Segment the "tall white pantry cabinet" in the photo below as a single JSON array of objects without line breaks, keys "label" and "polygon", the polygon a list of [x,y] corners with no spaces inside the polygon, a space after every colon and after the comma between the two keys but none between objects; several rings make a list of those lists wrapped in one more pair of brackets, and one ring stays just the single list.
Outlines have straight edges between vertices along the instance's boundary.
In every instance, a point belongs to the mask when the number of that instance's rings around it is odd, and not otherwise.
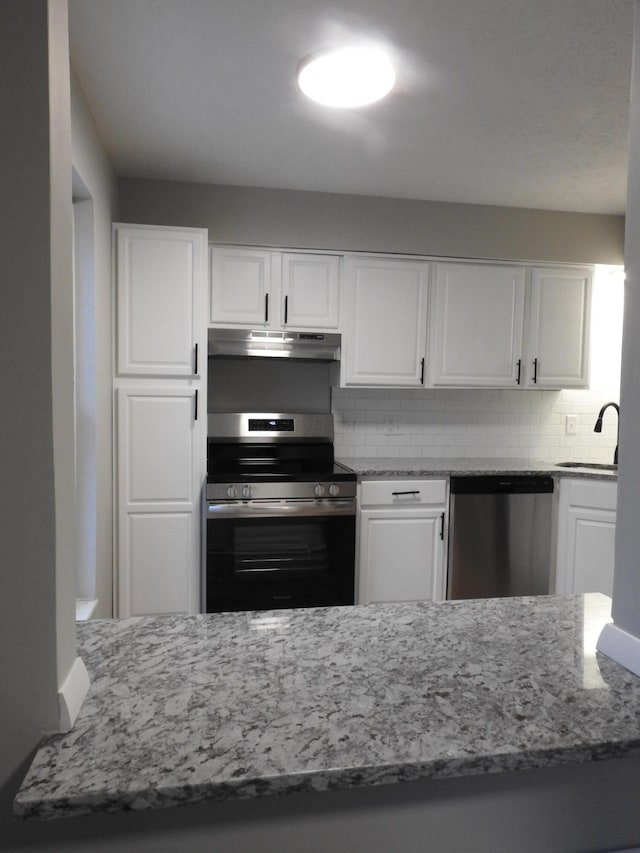
[{"label": "tall white pantry cabinet", "polygon": [[116,545],[115,598],[118,617],[171,613],[197,613],[200,609],[201,499],[206,477],[207,241],[207,230],[199,229],[114,224],[114,257],[116,352],[114,374],[116,511]]}]

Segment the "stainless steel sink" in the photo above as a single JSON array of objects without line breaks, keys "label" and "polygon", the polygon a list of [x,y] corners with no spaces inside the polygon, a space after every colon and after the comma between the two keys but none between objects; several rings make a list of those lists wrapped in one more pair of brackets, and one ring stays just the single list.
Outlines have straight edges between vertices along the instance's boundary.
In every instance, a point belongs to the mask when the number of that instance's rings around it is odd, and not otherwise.
[{"label": "stainless steel sink", "polygon": [[556,467],[573,468],[580,468],[596,470],[613,471],[617,471],[619,465],[615,464],[599,463],[572,461],[568,461],[566,462],[556,463]]}]

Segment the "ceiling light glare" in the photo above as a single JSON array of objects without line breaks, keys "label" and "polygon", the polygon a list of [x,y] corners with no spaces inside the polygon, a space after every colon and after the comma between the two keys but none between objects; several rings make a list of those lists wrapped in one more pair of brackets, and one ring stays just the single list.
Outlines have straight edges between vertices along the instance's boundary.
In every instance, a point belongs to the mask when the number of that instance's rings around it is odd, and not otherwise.
[{"label": "ceiling light glare", "polygon": [[388,58],[380,49],[368,47],[351,47],[324,53],[310,57],[301,64],[298,74],[298,82],[301,90],[309,98],[323,105],[340,108],[353,108],[367,105],[379,100],[390,92],[395,82],[395,72]]}]

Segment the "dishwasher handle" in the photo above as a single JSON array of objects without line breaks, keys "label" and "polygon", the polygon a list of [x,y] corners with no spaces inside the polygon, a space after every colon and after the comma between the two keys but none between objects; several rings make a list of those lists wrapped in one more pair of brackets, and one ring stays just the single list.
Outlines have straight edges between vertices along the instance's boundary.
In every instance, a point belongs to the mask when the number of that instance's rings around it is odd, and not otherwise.
[{"label": "dishwasher handle", "polygon": [[553,493],[554,489],[553,477],[545,475],[528,475],[489,475],[467,476],[453,476],[450,480],[450,494],[516,494]]}]

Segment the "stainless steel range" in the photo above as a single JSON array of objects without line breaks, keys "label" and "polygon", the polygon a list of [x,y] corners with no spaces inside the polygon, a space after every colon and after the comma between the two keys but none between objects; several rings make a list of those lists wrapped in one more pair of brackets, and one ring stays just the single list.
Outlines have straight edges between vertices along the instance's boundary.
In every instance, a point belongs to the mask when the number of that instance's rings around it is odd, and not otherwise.
[{"label": "stainless steel range", "polygon": [[206,612],[347,604],[354,604],[356,474],[334,460],[332,414],[233,413],[212,413],[208,415],[208,437],[206,511],[207,543],[206,578]]}]

